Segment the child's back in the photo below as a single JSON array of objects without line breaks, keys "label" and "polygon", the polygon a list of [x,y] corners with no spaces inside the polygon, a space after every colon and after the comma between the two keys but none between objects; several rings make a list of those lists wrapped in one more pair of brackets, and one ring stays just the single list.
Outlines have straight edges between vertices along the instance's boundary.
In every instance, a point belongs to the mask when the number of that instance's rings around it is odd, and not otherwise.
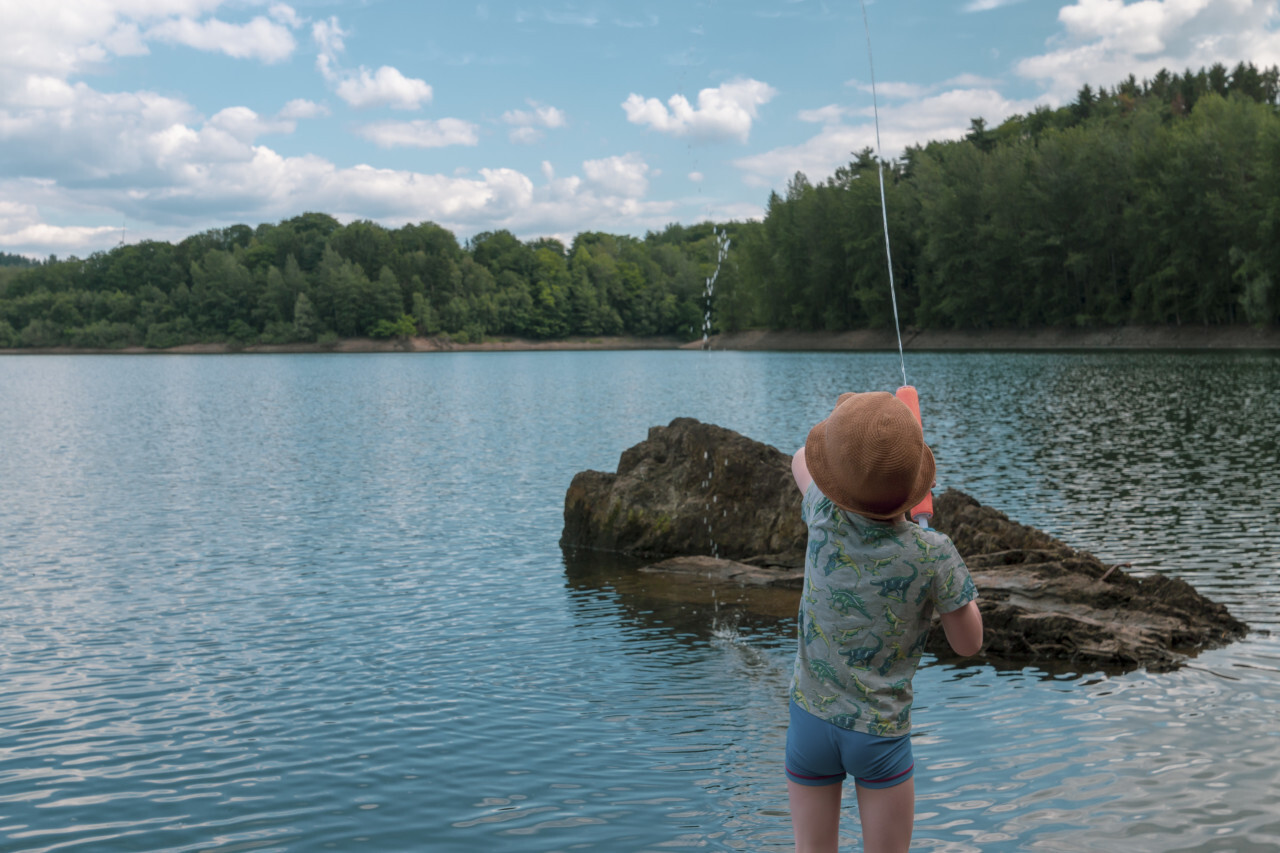
[{"label": "child's back", "polygon": [[810,530],[806,566],[806,581],[798,622],[799,643],[791,698],[805,710],[840,727],[881,736],[901,736],[909,731],[913,676],[924,651],[936,600],[948,611],[973,599],[976,592],[959,556],[946,536],[904,520],[876,521],[840,509],[813,484],[803,497],[802,516]]}]

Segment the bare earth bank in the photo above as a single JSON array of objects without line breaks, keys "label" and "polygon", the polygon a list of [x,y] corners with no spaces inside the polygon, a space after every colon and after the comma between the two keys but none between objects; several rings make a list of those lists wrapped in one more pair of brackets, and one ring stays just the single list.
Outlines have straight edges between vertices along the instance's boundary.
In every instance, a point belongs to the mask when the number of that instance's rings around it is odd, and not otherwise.
[{"label": "bare earth bank", "polygon": [[[1248,326],[1209,327],[1188,325],[1167,327],[1132,326],[1097,329],[1048,328],[1032,330],[953,331],[904,329],[902,340],[904,349],[919,351],[930,350],[1125,349],[1280,349],[1280,328],[1259,329]],[[754,330],[715,336],[708,342],[711,349],[750,350],[893,350],[897,348],[897,338],[891,330],[863,330],[844,332],[788,332]],[[700,341],[685,346],[697,348],[702,346]]]},{"label": "bare earth bank", "polygon": [[[898,338],[890,330],[861,330],[845,332],[801,332],[752,330],[714,335],[707,340],[685,342],[672,337],[580,337],[554,341],[506,338],[464,344],[442,337],[416,337],[405,340],[393,339],[349,338],[326,344],[308,343],[240,346],[224,343],[191,344],[160,350],[135,347],[112,350],[79,349],[68,347],[17,349],[0,349],[0,354],[73,354],[77,353],[150,354],[439,352],[480,351],[698,349],[760,351],[896,351]],[[1248,326],[1209,327],[1190,325],[1177,327],[1123,327],[1100,329],[989,330],[985,331],[903,330],[903,348],[912,351],[1172,349],[1191,350],[1280,349],[1280,327],[1257,328]]]}]

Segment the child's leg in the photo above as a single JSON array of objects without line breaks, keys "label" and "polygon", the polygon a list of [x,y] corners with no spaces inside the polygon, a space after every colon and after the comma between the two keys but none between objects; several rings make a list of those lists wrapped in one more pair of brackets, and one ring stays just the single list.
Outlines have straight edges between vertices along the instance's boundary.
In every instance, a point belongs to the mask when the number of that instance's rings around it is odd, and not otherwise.
[{"label": "child's leg", "polygon": [[906,853],[911,839],[914,820],[914,778],[890,788],[868,788],[857,784],[856,793],[863,834],[863,853]]},{"label": "child's leg", "polygon": [[838,829],[842,789],[841,783],[815,787],[804,785],[789,780],[787,782],[796,853],[835,853],[838,849]]}]

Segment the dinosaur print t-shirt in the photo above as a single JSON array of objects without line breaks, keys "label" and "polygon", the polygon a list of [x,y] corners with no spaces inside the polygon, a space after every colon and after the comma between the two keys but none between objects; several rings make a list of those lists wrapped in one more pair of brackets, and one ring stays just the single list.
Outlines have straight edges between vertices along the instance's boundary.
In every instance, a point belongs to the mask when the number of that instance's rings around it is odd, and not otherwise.
[{"label": "dinosaur print t-shirt", "polygon": [[912,679],[924,650],[933,611],[951,612],[977,598],[977,589],[949,537],[906,521],[878,522],[839,509],[812,484],[802,502],[802,517],[809,529],[803,594],[798,615],[798,651],[790,696],[801,708],[840,727],[881,736],[901,736],[911,731]]}]

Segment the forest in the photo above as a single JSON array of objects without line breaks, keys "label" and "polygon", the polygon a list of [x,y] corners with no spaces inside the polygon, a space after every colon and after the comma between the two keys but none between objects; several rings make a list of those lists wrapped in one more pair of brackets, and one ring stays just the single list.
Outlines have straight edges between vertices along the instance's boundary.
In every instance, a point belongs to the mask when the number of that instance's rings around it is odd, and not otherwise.
[{"label": "forest", "polygon": [[[163,348],[199,341],[233,345],[334,341],[347,337],[445,336],[462,343],[505,337],[559,339],[571,336],[700,336],[708,309],[714,332],[762,328],[808,331],[893,327],[879,175],[883,168],[895,289],[903,327],[973,329],[1205,324],[1269,326],[1280,319],[1280,70],[1245,63],[1123,81],[1110,89],[1083,87],[1072,104],[1010,117],[994,128],[976,117],[962,140],[928,142],[883,165],[868,148],[819,183],[797,172],[782,195],[771,193],[763,221],[671,225],[641,237],[583,231],[568,246],[555,239],[521,240],[509,231],[485,232],[461,243],[453,233],[429,221],[391,229],[365,219],[343,224],[330,215],[311,211],[277,223],[215,228],[173,243],[144,240],[81,258],[34,260],[0,253],[0,347]],[[717,261],[717,229],[733,241],[710,298],[705,291]]]}]

